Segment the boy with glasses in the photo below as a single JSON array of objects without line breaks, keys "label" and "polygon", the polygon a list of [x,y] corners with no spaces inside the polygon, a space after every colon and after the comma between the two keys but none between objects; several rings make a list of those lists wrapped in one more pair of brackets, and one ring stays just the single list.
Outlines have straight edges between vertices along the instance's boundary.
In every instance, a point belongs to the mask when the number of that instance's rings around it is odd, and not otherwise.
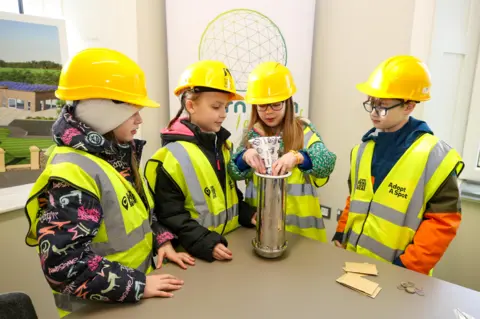
[{"label": "boy with glasses", "polygon": [[395,56],[384,61],[373,72],[367,82],[357,85],[357,89],[369,97],[362,105],[370,115],[374,127],[363,136],[362,143],[354,147],[351,153],[351,166],[348,182],[350,195],[338,224],[333,240],[336,246],[422,273],[431,274],[434,267],[440,259],[455,236],[461,220],[459,191],[457,180],[464,166],[461,156],[448,145],[434,136],[427,124],[410,116],[418,103],[429,100],[431,83],[428,68],[423,62],[412,56]]}]

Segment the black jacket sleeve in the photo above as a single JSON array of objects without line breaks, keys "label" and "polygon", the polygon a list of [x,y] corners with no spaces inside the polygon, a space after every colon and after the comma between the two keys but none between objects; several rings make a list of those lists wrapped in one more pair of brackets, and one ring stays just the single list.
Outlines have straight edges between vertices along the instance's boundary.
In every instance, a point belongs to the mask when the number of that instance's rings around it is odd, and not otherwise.
[{"label": "black jacket sleeve", "polygon": [[213,254],[213,250],[216,245],[221,243],[228,247],[228,241],[218,233],[210,231],[191,218],[190,214],[185,208],[185,196],[179,187],[163,167],[162,163],[159,163],[157,170],[157,176],[155,190],[155,208],[154,212],[159,222],[169,228],[178,238],[179,244],[189,253],[195,257],[211,262],[214,261]]},{"label": "black jacket sleeve", "polygon": [[256,208],[251,206],[243,200],[243,194],[235,183],[237,194],[239,206],[239,221],[240,225],[247,228],[251,228],[255,226],[251,223],[252,218],[256,211]]}]

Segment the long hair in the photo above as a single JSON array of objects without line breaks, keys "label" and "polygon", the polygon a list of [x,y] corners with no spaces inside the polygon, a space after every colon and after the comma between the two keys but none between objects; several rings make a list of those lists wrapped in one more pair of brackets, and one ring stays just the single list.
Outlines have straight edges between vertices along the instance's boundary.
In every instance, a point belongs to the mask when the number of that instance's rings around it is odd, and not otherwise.
[{"label": "long hair", "polygon": [[[303,147],[303,123],[301,119],[295,116],[294,109],[293,100],[291,97],[285,101],[284,107],[286,108],[284,117],[280,125],[280,129],[282,133],[282,138],[284,145],[284,152],[287,152],[291,150],[301,150]],[[276,132],[262,121],[258,114],[257,105],[252,105],[251,115],[247,133],[254,128],[256,124],[260,126],[267,136],[274,136]],[[245,134],[242,145],[249,146],[247,134]]]}]

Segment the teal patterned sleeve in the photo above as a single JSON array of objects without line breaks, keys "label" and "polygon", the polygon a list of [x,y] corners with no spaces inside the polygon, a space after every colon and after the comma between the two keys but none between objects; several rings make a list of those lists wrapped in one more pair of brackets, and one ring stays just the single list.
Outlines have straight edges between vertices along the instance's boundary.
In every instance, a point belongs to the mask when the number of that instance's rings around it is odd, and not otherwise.
[{"label": "teal patterned sleeve", "polygon": [[[229,174],[232,179],[237,181],[240,180],[244,180],[250,178],[253,174],[253,170],[250,168],[246,170],[242,171],[237,167],[236,161],[239,155],[240,156],[246,150],[246,146],[242,144],[236,149],[236,150],[233,155],[232,155],[227,167],[228,171]],[[249,140],[250,139],[259,136],[255,131],[251,130],[246,133]]]},{"label": "teal patterned sleeve", "polygon": [[317,135],[320,141],[314,143],[308,148],[301,150],[307,153],[310,158],[312,162],[312,168],[303,172],[311,175],[316,178],[326,178],[330,176],[334,169],[336,161],[336,154],[328,150],[323,141],[319,133],[314,126],[310,122],[305,124],[309,126],[313,133]]}]

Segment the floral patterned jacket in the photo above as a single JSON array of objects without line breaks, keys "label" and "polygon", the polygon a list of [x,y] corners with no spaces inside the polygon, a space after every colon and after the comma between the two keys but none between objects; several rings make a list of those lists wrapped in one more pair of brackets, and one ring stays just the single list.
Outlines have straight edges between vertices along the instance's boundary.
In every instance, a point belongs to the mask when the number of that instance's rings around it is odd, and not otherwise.
[{"label": "floral patterned jacket", "polygon": [[[39,201],[44,208],[37,227],[37,236],[39,240],[41,266],[47,281],[53,290],[82,298],[116,302],[136,302],[142,297],[146,278],[144,273],[107,260],[91,251],[90,244],[102,222],[102,207],[99,201],[88,193],[74,187],[62,181],[51,180],[47,186],[44,194],[39,197]],[[130,182],[133,183],[133,177],[131,173],[131,156],[134,151],[139,163],[144,141],[136,140],[132,144],[126,145],[115,144],[105,139],[97,133],[90,130],[89,127],[75,119],[74,114],[75,106],[65,106],[53,128],[53,134],[56,144],[84,150],[107,161]],[[152,226],[155,240],[153,244],[155,253],[160,245],[174,237],[172,233],[162,226],[154,218]],[[60,202],[62,197],[71,194],[68,205],[63,208]]]},{"label": "floral patterned jacket", "polygon": [[[305,119],[301,119],[304,123],[304,128],[309,127],[313,133],[317,135],[320,141],[312,144],[310,147],[299,150],[307,161],[297,167],[305,173],[312,175],[314,178],[326,178],[333,172],[336,161],[336,155],[327,149],[320,135],[311,122]],[[240,145],[230,160],[228,167],[228,171],[231,177],[235,180],[242,180],[251,178],[253,171],[242,159],[243,154],[246,150],[245,145]],[[264,134],[259,126],[255,125],[253,129],[246,132],[247,136],[247,140],[264,135]],[[240,166],[246,167],[248,168],[242,170]],[[283,142],[280,147],[283,149]],[[242,165],[238,165],[243,161]]]}]

